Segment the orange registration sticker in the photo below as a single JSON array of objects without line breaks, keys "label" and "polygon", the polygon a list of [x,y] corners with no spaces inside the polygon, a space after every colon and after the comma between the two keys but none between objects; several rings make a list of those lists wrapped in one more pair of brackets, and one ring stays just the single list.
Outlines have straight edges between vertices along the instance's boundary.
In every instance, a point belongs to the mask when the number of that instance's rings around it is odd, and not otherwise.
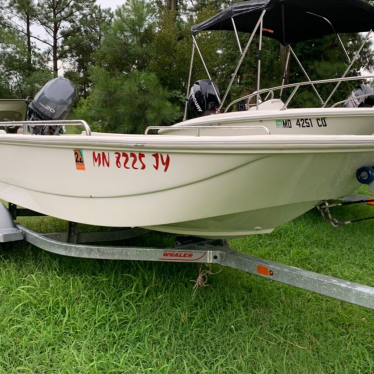
[{"label": "orange registration sticker", "polygon": [[83,150],[75,149],[74,152],[74,156],[76,167],[77,170],[81,170],[85,171],[85,167],[83,155]]}]

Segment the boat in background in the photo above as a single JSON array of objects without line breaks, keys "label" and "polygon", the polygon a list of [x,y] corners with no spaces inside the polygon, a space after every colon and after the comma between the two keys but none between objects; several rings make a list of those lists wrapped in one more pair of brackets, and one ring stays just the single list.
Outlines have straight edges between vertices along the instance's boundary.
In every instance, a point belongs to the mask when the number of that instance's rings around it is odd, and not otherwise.
[{"label": "boat in background", "polygon": [[[335,134],[362,135],[371,135],[374,131],[374,89],[362,83],[367,79],[373,79],[374,75],[350,77],[347,76],[372,34],[374,14],[374,7],[360,0],[345,1],[327,0],[257,0],[236,3],[207,20],[192,27],[191,31],[193,40],[184,121],[169,128],[161,129],[160,133],[178,135],[193,135],[196,131],[187,127],[200,127],[199,134],[222,136],[230,136],[233,132],[227,129],[219,129],[219,126],[265,126],[272,134],[329,135]],[[342,77],[337,78],[312,81],[292,47],[291,44],[322,37],[331,34],[335,34],[348,61],[348,66]],[[212,79],[198,44],[197,35],[202,32],[215,32],[220,31],[232,31],[236,37],[239,55],[238,64],[222,98],[219,89]],[[261,88],[261,54],[263,36],[279,42],[288,51],[281,85],[269,88]],[[225,106],[228,95],[249,47],[254,43],[254,35],[258,35],[258,48],[257,87],[256,91],[234,100]],[[289,109],[291,102],[300,87],[311,88],[321,104],[321,108]],[[353,57],[350,57],[338,33],[367,32],[362,44]],[[308,81],[285,85],[292,56]],[[201,79],[191,85],[192,72],[196,50],[207,73],[208,79]],[[334,103],[331,100],[342,82],[352,82],[354,88],[346,100]],[[335,84],[330,94],[324,101],[316,88],[325,84]],[[263,134],[262,129],[250,130],[244,128],[235,130],[234,135]],[[238,32],[249,33],[247,45],[241,46]],[[238,111],[230,112],[234,107],[238,103]],[[288,94],[286,103],[280,99]],[[189,113],[194,118],[186,120]]]},{"label": "boat in background", "polygon": [[[217,136],[258,135],[269,133],[275,135],[368,135],[374,134],[374,108],[370,107],[354,108],[303,108],[282,110],[269,108],[262,110],[260,104],[259,111],[241,111],[205,116],[187,120],[169,127],[158,127],[160,134],[181,135],[196,135],[198,130],[198,135]],[[269,103],[271,106],[271,99]]]}]

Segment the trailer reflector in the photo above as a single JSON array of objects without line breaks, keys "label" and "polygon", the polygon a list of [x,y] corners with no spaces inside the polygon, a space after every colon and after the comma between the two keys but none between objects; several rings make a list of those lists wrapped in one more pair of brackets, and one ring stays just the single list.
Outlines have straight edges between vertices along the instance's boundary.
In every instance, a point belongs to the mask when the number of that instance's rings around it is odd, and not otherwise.
[{"label": "trailer reflector", "polygon": [[269,270],[268,268],[261,265],[258,265],[257,269],[258,273],[265,276],[269,276]]}]

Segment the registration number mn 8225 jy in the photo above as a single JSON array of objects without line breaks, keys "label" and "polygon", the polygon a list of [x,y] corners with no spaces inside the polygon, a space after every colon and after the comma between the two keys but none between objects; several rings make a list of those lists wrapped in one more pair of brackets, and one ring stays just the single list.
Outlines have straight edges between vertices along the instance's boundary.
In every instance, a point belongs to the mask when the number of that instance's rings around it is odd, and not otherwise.
[{"label": "registration number mn 8225 jy", "polygon": [[[157,171],[166,172],[168,171],[171,161],[170,155],[165,153],[159,153],[147,154],[140,152],[120,152],[92,151],[90,157],[90,152],[86,152],[86,162],[92,162],[93,168],[113,168],[125,170],[137,170],[141,171],[150,168]],[[74,157],[77,170],[86,170],[83,150],[77,149],[73,149]]]},{"label": "registration number mn 8225 jy", "polygon": [[323,127],[327,127],[327,123],[326,118],[322,117],[324,118],[313,118],[315,119],[307,118],[300,118],[291,120],[291,119],[276,120],[276,127],[279,128],[291,128],[294,126],[296,126],[300,128]]}]

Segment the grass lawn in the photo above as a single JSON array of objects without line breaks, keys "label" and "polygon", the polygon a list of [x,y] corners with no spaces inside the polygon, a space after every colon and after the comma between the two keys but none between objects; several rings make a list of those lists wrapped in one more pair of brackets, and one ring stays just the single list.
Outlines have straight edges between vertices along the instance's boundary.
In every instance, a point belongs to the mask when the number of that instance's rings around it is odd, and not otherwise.
[{"label": "grass lawn", "polygon": [[[374,373],[374,311],[335,300],[228,268],[209,278],[210,287],[199,289],[193,298],[193,282],[198,274],[198,264],[105,261],[67,258],[50,254],[25,243],[16,243],[11,250],[0,251],[0,373],[34,374],[55,373],[299,373]],[[275,230],[272,234],[231,240],[230,244],[234,249],[253,255],[309,270],[374,286],[374,220],[337,229],[322,221],[318,212],[314,210]],[[19,218],[20,222],[35,230],[44,231],[59,231],[66,228],[66,222],[50,218]],[[337,215],[343,219],[374,215],[373,209],[364,205],[337,209]],[[144,238],[147,245],[171,245],[172,237],[155,233]]]}]

